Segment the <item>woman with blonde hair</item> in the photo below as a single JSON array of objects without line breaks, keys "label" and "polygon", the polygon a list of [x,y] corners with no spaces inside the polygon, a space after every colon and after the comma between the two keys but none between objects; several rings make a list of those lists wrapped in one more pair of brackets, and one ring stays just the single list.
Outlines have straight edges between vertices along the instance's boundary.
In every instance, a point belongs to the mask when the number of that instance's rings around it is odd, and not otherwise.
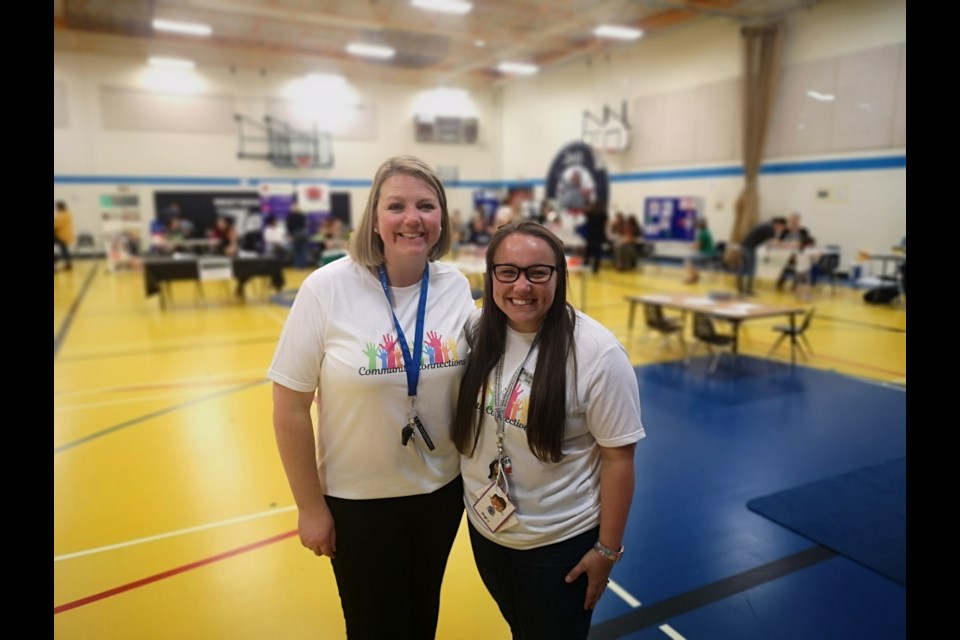
[{"label": "woman with blonde hair", "polygon": [[[331,558],[349,638],[433,638],[436,630],[441,584],[447,559],[462,518],[462,486],[459,470],[459,455],[451,439],[454,398],[468,351],[462,327],[475,306],[466,277],[452,267],[436,261],[451,248],[446,193],[433,169],[413,156],[397,156],[384,162],[375,175],[366,207],[348,248],[348,256],[315,270],[299,288],[267,375],[273,380],[274,426],[278,449],[297,508],[300,543],[318,556]],[[311,414],[313,403],[318,409],[315,429]]]}]

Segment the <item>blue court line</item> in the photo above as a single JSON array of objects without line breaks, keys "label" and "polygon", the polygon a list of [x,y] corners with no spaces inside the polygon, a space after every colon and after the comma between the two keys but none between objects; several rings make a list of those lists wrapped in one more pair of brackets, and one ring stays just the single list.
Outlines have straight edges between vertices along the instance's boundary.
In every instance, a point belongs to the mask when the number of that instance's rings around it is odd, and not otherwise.
[{"label": "blue court line", "polygon": [[661,624],[671,619],[694,610],[832,558],[838,554],[820,545],[808,549],[746,571],[651,605],[646,605],[622,616],[591,626],[589,633],[590,640],[604,640],[618,638],[656,624]]},{"label": "blue court line", "polygon": [[78,308],[90,286],[98,270],[98,266],[94,266],[94,268],[90,270],[78,296],[74,299],[54,340],[54,357],[55,359],[66,338],[66,335],[76,315]]},{"label": "blue court line", "polygon": [[[333,188],[370,188],[371,180],[284,176],[243,178],[229,177],[201,177],[62,175],[54,174],[54,184],[112,184],[222,186],[255,187],[263,183],[328,184]],[[762,175],[796,174],[847,171],[906,169],[906,155],[814,161],[774,162],[762,165],[760,171]],[[743,175],[742,165],[729,165],[725,166],[667,170],[657,170],[612,174],[608,177],[612,183],[623,183],[668,180],[737,177]],[[545,186],[546,178],[517,180],[464,180],[445,183],[446,189],[503,189],[513,187],[528,187]]]},{"label": "blue court line", "polygon": [[80,445],[121,430],[164,415],[169,414],[184,408],[219,397],[241,391],[270,382],[270,379],[265,379],[242,385],[198,398],[144,415],[88,435],[81,438],[64,444],[54,448],[54,453],[59,454]]}]

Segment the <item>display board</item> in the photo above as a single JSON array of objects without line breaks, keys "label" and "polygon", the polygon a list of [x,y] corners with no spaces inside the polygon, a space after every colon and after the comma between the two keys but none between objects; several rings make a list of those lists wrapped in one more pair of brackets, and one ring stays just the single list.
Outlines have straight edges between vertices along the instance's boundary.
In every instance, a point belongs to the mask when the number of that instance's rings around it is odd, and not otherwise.
[{"label": "display board", "polygon": [[649,197],[645,199],[644,208],[643,234],[645,239],[652,241],[675,241],[692,242],[695,237],[696,220],[701,216],[703,209],[703,199],[698,197],[669,197]]}]

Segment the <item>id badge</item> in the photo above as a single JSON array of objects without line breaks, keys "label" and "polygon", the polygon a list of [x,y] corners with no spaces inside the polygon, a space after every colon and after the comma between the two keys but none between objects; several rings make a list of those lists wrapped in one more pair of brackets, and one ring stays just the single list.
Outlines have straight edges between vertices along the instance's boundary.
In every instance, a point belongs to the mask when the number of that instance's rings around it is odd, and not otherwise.
[{"label": "id badge", "polygon": [[517,523],[515,515],[516,508],[504,491],[494,482],[480,491],[476,500],[472,507],[475,512],[491,532],[496,532]]}]

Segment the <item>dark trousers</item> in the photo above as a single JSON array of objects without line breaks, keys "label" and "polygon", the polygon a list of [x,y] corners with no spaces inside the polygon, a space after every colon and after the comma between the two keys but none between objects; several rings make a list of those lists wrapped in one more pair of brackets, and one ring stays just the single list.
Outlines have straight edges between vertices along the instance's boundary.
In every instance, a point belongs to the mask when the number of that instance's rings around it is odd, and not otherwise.
[{"label": "dark trousers", "polygon": [[336,535],[336,556],[332,562],[345,619],[348,638],[366,640],[432,640],[435,636],[438,616],[441,584],[447,561],[462,518],[463,509],[462,480],[458,477],[434,493],[407,497],[363,500],[349,500],[331,497],[325,498],[334,518]]},{"label": "dark trousers", "polygon": [[[60,256],[68,266],[72,264],[72,257],[69,250],[69,246],[55,234],[54,237],[54,244],[58,246],[60,251]],[[58,257],[54,256],[54,265],[55,265]]]},{"label": "dark trousers", "polygon": [[741,246],[740,267],[737,277],[737,289],[740,294],[754,294],[754,282],[756,270],[756,259],[757,247]]},{"label": "dark trousers", "polygon": [[589,632],[593,611],[584,609],[588,577],[584,573],[572,584],[565,583],[565,577],[592,547],[598,538],[599,527],[562,542],[530,550],[514,550],[489,541],[470,525],[470,535],[476,564],[484,584],[496,602],[503,616],[510,626],[514,640],[570,640],[586,638]]},{"label": "dark trousers", "polygon": [[585,265],[589,267],[592,265],[592,272],[597,273],[600,267],[600,263],[602,258],[604,245],[602,241],[597,241],[591,240],[586,243],[585,254]]},{"label": "dark trousers", "polygon": [[309,262],[308,257],[310,237],[305,230],[293,233],[291,241],[293,257],[293,264],[294,268],[301,269],[307,268]]}]

